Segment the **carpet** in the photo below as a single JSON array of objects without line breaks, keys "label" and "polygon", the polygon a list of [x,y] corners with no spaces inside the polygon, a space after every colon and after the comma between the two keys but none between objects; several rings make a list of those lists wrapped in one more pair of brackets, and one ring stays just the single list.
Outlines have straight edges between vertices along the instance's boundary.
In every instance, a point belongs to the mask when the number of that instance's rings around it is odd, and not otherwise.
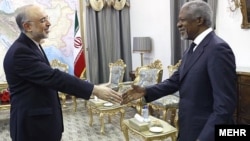
[{"label": "carpet", "polygon": [[[101,126],[100,125],[99,116],[96,114],[94,114],[93,119],[93,123],[92,128],[89,124],[89,119],[90,119],[88,114],[87,109],[84,104],[84,100],[80,99],[77,99],[78,106],[76,112],[73,111],[73,103],[70,101],[66,101],[66,106],[68,107],[63,108],[64,131],[61,141],[125,141],[125,139],[120,127],[120,116],[119,114],[112,116],[111,121],[111,123],[108,122],[108,117],[106,116],[104,117],[105,129],[104,128],[105,133],[103,134],[100,133]],[[9,131],[9,110],[0,110],[0,140],[3,141],[11,141]],[[125,115],[124,119],[128,119],[133,117],[137,111],[133,108],[126,108],[125,111]],[[129,132],[129,140],[132,141],[143,141],[143,138],[131,132]],[[167,139],[163,141],[172,141],[169,139]]]}]

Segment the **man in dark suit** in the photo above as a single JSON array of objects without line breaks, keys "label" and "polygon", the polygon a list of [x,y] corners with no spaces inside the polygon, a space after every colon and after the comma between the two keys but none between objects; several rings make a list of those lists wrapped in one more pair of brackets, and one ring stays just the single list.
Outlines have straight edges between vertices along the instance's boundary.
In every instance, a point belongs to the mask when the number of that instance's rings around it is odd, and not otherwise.
[{"label": "man in dark suit", "polygon": [[41,7],[34,5],[28,5],[18,9],[16,19],[17,24],[21,31],[21,33],[17,40],[13,43],[6,54],[4,61],[4,69],[9,87],[11,99],[10,128],[10,134],[13,141],[60,141],[62,136],[63,128],[63,123],[61,105],[58,96],[58,91],[59,91],[74,95],[81,98],[88,99],[90,98],[91,94],[95,95],[100,98],[112,102],[121,102],[121,97],[118,93],[107,87],[97,86],[69,74],[63,72],[57,69],[52,69],[42,48],[40,48],[40,44],[43,39],[48,37],[50,23],[47,15]]},{"label": "man in dark suit", "polygon": [[236,69],[234,53],[226,42],[215,34],[211,27],[212,23],[212,12],[210,7],[206,2],[200,1],[191,1],[184,4],[181,9],[179,15],[179,19],[177,26],[179,29],[182,39],[191,40],[195,43],[194,48],[186,50],[182,59],[182,63],[177,71],[169,78],[158,84],[144,88],[133,85],[133,89],[124,94],[122,103],[126,103],[130,101],[141,97],[145,98],[146,102],[150,102],[159,98],[175,92],[179,90],[180,97],[179,108],[179,130],[178,141],[215,141],[214,137],[215,125],[220,124],[233,124],[233,114],[236,107]]}]

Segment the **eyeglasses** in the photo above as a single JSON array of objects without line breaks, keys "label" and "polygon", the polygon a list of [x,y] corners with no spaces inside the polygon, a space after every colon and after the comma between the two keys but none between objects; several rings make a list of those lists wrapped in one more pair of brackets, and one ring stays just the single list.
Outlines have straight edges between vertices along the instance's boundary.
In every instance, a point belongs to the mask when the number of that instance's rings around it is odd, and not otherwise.
[{"label": "eyeglasses", "polygon": [[45,17],[44,17],[39,20],[41,22],[39,23],[49,22],[50,18],[47,16]]},{"label": "eyeglasses", "polygon": [[[41,23],[49,22],[50,18],[47,16],[45,17],[44,17],[40,19],[39,20],[40,24]],[[36,22],[34,21],[26,21],[29,22]]]}]

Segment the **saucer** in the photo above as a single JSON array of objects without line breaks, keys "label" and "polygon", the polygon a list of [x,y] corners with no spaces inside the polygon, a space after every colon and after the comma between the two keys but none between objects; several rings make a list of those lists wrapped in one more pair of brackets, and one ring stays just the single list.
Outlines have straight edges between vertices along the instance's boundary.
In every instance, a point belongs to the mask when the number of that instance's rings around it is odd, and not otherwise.
[{"label": "saucer", "polygon": [[108,102],[106,103],[102,104],[107,107],[113,106],[113,103]]},{"label": "saucer", "polygon": [[154,133],[160,133],[164,130],[163,129],[162,127],[154,126],[152,127],[150,127],[149,130],[150,131]]}]

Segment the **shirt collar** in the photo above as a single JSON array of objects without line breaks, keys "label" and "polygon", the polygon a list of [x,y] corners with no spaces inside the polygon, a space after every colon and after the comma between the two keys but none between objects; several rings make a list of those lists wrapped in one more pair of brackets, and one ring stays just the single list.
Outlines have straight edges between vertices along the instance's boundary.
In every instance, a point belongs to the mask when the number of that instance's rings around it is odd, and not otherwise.
[{"label": "shirt collar", "polygon": [[200,34],[195,38],[193,42],[197,45],[195,46],[199,45],[202,40],[211,32],[212,32],[212,28],[209,28],[207,29]]},{"label": "shirt collar", "polygon": [[31,39],[37,46],[38,47],[39,47],[39,43],[32,39]]}]

